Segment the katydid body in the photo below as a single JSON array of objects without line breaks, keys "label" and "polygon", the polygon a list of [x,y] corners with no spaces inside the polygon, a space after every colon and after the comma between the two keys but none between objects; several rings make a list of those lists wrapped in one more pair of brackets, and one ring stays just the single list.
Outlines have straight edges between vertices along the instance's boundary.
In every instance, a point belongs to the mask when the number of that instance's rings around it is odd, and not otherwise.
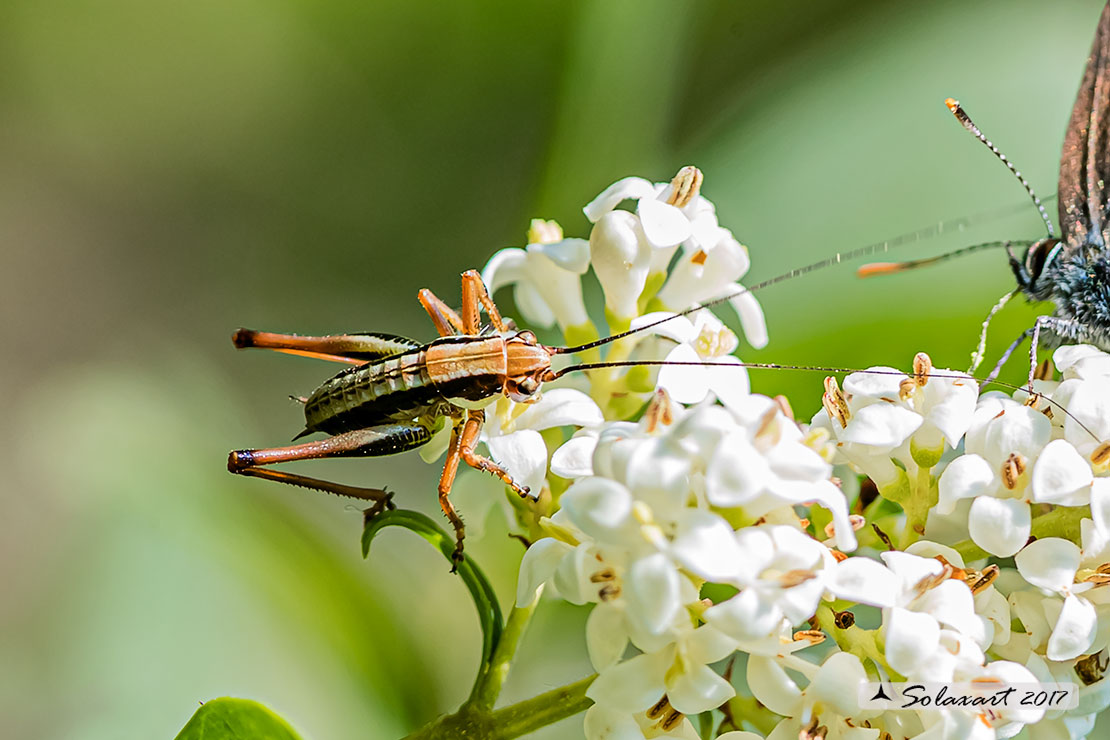
[{"label": "katydid body", "polygon": [[[496,476],[522,497],[531,493],[515,482],[501,466],[475,453],[486,406],[503,394],[523,403],[535,397],[543,381],[551,377],[550,359],[554,351],[539,344],[531,331],[509,332],[475,270],[463,274],[463,311],[461,317],[425,289],[418,296],[442,336],[425,346],[407,338],[376,334],[354,334],[323,337],[306,337],[240,330],[233,338],[237,347],[257,347],[352,364],[317,388],[305,401],[305,428],[298,437],[321,431],[329,438],[285,447],[232,451],[227,466],[232,473],[264,478],[374,502],[370,515],[389,505],[390,495],[383,489],[360,488],[265,468],[274,463],[326,457],[382,456],[422,447],[448,421],[452,426],[452,436],[439,486],[440,505],[456,531],[456,559],[461,559],[464,527],[448,498],[460,461]],[[485,308],[496,333],[481,334],[480,310]]]}]

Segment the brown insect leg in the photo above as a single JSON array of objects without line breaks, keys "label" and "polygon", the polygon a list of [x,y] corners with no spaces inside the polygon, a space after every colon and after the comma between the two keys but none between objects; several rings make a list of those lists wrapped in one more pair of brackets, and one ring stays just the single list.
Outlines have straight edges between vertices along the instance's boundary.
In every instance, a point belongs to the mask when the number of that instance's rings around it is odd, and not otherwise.
[{"label": "brown insect leg", "polygon": [[349,364],[362,364],[380,356],[387,356],[397,351],[396,347],[383,347],[383,340],[379,337],[365,335],[349,334],[322,336],[305,336],[258,331],[242,328],[233,333],[232,341],[237,348],[258,348],[274,350],[284,353]]},{"label": "brown insect leg", "polygon": [[454,425],[444,467],[438,487],[439,497],[439,502],[444,513],[452,525],[456,535],[456,547],[452,555],[453,564],[451,572],[457,572],[457,564],[463,560],[463,543],[465,535],[465,528],[462,520],[459,516],[449,499],[449,495],[458,470],[460,458],[460,434],[461,418]]},{"label": "brown insect leg", "polygon": [[383,489],[356,487],[295,474],[266,469],[262,466],[308,459],[382,455],[417,447],[427,442],[431,435],[430,428],[415,425],[394,425],[351,431],[321,440],[283,447],[232,451],[229,455],[228,468],[231,473],[268,479],[358,499],[379,502],[387,499],[390,495]]},{"label": "brown insect leg", "polygon": [[373,502],[374,506],[367,510],[370,517],[388,508],[393,508],[392,494],[383,489],[376,489],[351,486],[292,473],[264,468],[250,467],[231,471],[241,475],[272,480],[300,487]]},{"label": "brown insect leg", "polygon": [[437,330],[438,334],[442,337],[468,333],[463,321],[455,311],[427,288],[419,290],[418,299],[432,320]]},{"label": "brown insect leg", "polygon": [[475,270],[469,270],[462,274],[462,298],[463,322],[466,327],[466,333],[477,335],[480,330],[480,306],[485,308],[492,324],[500,332],[504,332],[508,329],[498,310],[493,302],[479,273]]},{"label": "brown insect leg", "polygon": [[474,452],[477,445],[480,430],[485,418],[484,410],[470,410],[460,437],[460,455],[467,464],[476,469],[489,473],[498,478],[522,498],[530,497],[529,489],[515,482],[506,470],[491,460]]}]

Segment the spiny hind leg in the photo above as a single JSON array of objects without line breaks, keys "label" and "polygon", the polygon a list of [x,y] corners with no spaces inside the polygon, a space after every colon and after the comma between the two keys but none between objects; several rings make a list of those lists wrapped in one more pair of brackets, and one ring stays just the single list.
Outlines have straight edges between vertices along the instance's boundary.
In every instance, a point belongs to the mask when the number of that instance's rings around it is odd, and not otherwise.
[{"label": "spiny hind leg", "polygon": [[531,495],[528,487],[518,484],[505,469],[488,458],[474,452],[479,440],[480,430],[485,418],[484,410],[470,410],[460,436],[460,455],[463,461],[474,468],[488,473],[498,478],[522,498],[529,498]]},{"label": "spiny hind leg", "polygon": [[368,512],[377,513],[392,506],[390,502],[392,494],[385,489],[358,487],[287,472],[270,469],[264,466],[280,463],[311,459],[386,455],[415,448],[427,443],[432,433],[429,427],[416,424],[394,424],[347,432],[321,440],[283,447],[236,450],[229,453],[228,470],[235,474],[266,479],[375,503]]},{"label": "spiny hind leg", "polygon": [[507,332],[507,327],[491,297],[479,273],[475,270],[467,270],[462,276],[463,323],[468,334],[478,334],[481,328],[480,315],[480,308],[484,307],[494,327],[500,332]]},{"label": "spiny hind leg", "polygon": [[259,331],[241,328],[232,335],[233,344],[239,349],[252,348],[270,349],[284,353],[349,364],[361,364],[396,354],[420,346],[415,342],[406,338],[387,335],[365,334],[346,334],[322,336],[306,336]]}]

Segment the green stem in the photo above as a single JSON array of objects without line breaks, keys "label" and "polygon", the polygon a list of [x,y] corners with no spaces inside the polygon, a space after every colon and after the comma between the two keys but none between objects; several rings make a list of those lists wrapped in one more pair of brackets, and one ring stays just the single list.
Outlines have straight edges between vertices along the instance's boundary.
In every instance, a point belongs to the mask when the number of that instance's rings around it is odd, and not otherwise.
[{"label": "green stem", "polygon": [[584,694],[597,675],[592,675],[576,682],[495,711],[480,708],[469,703],[463,706],[457,713],[440,718],[407,736],[404,740],[457,740],[462,737],[471,740],[511,740],[581,712],[593,703]]},{"label": "green stem", "polygon": [[510,613],[488,666],[479,674],[467,703],[479,709],[491,710],[496,702],[511,667],[511,663],[521,639],[540,599],[536,597],[530,605],[523,607],[516,607]]},{"label": "green stem", "polygon": [[586,691],[596,678],[596,674],[582,679],[576,682],[493,712],[492,716],[496,734],[490,737],[494,740],[510,740],[559,721],[583,711],[593,704],[592,700],[586,697]]}]

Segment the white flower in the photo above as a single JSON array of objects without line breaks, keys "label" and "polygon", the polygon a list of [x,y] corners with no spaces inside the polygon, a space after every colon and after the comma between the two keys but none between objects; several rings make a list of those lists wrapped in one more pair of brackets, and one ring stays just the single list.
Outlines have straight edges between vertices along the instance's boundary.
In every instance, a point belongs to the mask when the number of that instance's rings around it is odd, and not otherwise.
[{"label": "white flower", "polygon": [[552,243],[532,243],[523,248],[506,248],[495,253],[482,271],[482,279],[491,294],[503,286],[514,285],[514,298],[523,318],[532,325],[546,328],[558,323],[562,330],[587,324],[589,320],[582,297],[580,276],[588,270],[590,257],[589,244],[585,239],[560,239]]},{"label": "white flower", "polygon": [[[768,740],[793,740],[803,737],[823,737],[832,740],[879,740],[880,729],[863,727],[863,721],[852,721],[868,714],[859,707],[859,688],[868,678],[860,659],[853,654],[839,651],[831,654],[820,667],[793,656],[777,657],[751,656],[747,662],[747,683],[754,697],[773,712],[785,717],[768,736]],[[787,672],[787,668],[810,680],[803,690]]]},{"label": "white flower", "polygon": [[557,388],[544,392],[540,399],[532,403],[515,403],[506,398],[499,398],[482,431],[482,436],[494,460],[504,466],[517,482],[527,487],[537,495],[542,488],[547,471],[548,457],[547,449],[540,432],[547,429],[565,426],[591,427],[602,424],[602,414],[596,403],[583,392],[568,388]]},{"label": "white flower", "polygon": [[632,330],[672,316],[669,320],[645,330],[644,334],[656,334],[677,343],[662,360],[668,363],[713,363],[721,366],[689,365],[663,365],[659,370],[657,386],[667,390],[671,398],[680,403],[691,404],[701,402],[711,393],[728,407],[751,392],[747,371],[732,354],[738,346],[737,338],[721,321],[705,310],[697,314],[693,323],[685,317],[662,312],[649,313],[632,321]]},{"label": "white flower", "polygon": [[[1050,660],[1058,661],[1069,660],[1092,651],[1101,649],[1105,644],[1095,645],[1099,623],[1099,610],[1088,597],[1097,584],[1093,581],[1076,583],[1076,575],[1081,563],[1081,550],[1075,544],[1061,538],[1051,537],[1033,541],[1014,557],[1017,568],[1026,581],[1045,592],[1063,597],[1063,601],[1057,598],[1044,599],[1041,604],[1052,631],[1045,646],[1045,656]],[[1110,611],[1102,609],[1104,618],[1110,615]]]},{"label": "white flower", "polygon": [[[980,403],[965,442],[966,453],[949,464],[940,478],[938,512],[944,514],[952,511],[956,501],[962,498],[974,498],[968,517],[968,530],[973,541],[988,552],[1001,557],[1013,556],[1027,541],[1031,530],[1031,514],[1028,501],[1036,498],[1029,486],[1033,464],[1049,442],[1052,427],[1047,417],[1031,408],[1006,399],[987,397]],[[1047,489],[1055,491],[1069,483],[1066,469]],[[1055,458],[1051,455],[1047,465],[1066,468],[1071,461],[1064,457]]]},{"label": "white flower", "polygon": [[739,640],[758,640],[778,631],[784,619],[791,625],[797,625],[813,616],[825,588],[825,571],[833,562],[829,549],[792,527],[779,525],[746,528],[735,534],[739,555],[732,574],[714,581],[734,585],[740,590],[735,596],[708,609],[703,616],[708,623]]},{"label": "white flower", "polygon": [[881,553],[885,565],[862,557],[854,557],[837,564],[830,574],[829,590],[838,597],[882,608],[886,658],[891,668],[907,677],[928,677],[937,680],[955,667],[950,664],[937,665],[937,660],[947,660],[940,649],[942,641],[942,625],[968,637],[982,647],[987,637],[982,623],[976,615],[972,591],[963,581],[950,578],[950,574],[938,560],[895,551]]}]

